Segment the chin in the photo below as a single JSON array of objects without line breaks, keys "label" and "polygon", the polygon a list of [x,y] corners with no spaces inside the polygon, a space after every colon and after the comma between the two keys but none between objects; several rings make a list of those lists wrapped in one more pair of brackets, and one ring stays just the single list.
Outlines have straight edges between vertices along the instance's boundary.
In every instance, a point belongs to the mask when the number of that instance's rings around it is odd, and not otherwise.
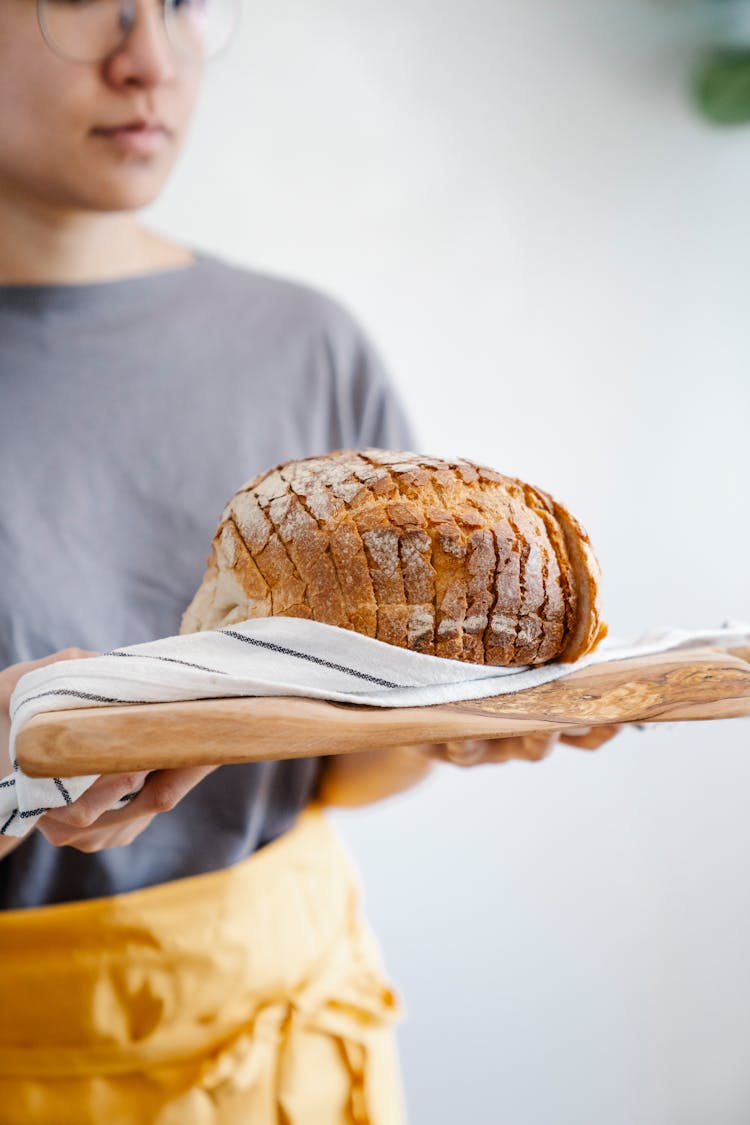
[{"label": "chin", "polygon": [[160,187],[149,191],[126,191],[101,193],[94,198],[89,196],[84,202],[85,209],[102,212],[136,211],[145,208],[155,201],[160,192]]},{"label": "chin", "polygon": [[153,169],[143,170],[137,174],[133,172],[125,174],[121,171],[117,174],[101,178],[98,182],[93,178],[87,181],[85,188],[77,193],[79,202],[88,209],[103,212],[140,209],[152,203],[160,193],[168,177],[170,169]]},{"label": "chin", "polygon": [[146,155],[118,152],[117,148],[95,141],[77,154],[79,159],[69,165],[74,171],[75,181],[68,180],[69,193],[88,209],[100,211],[132,210],[147,206],[159,195],[174,167],[181,147],[175,134],[157,153]]}]

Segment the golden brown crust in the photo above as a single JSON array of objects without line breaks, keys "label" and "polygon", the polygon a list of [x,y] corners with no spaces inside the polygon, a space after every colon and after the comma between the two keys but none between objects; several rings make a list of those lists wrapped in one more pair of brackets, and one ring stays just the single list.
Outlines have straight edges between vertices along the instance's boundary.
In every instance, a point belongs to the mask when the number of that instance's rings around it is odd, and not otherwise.
[{"label": "golden brown crust", "polygon": [[555,502],[555,514],[562,529],[574,574],[574,579],[577,596],[577,608],[576,619],[558,659],[563,662],[573,662],[594,649],[607,633],[607,626],[599,619],[599,603],[600,571],[589,537],[577,519],[559,503]]},{"label": "golden brown crust", "polygon": [[536,665],[552,660],[573,661],[594,648],[607,631],[599,617],[600,569],[585,530],[563,505],[542,490],[462,458],[453,461],[390,450],[368,449],[361,451],[346,450],[282,464],[251,479],[228,501],[212,544],[205,577],[183,617],[180,633],[210,629],[248,618],[275,615],[308,617],[428,654],[494,665]]}]

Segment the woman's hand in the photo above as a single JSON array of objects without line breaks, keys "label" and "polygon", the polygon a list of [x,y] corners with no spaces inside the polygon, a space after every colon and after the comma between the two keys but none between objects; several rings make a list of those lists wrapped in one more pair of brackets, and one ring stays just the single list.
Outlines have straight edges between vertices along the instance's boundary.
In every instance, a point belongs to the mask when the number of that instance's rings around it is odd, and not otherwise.
[{"label": "woman's hand", "polygon": [[[128,845],[145,830],[157,814],[173,809],[185,795],[218,766],[213,765],[143,772],[103,775],[80,797],[68,806],[53,809],[42,816],[35,827],[54,846],[70,846],[84,852],[91,852]],[[111,806],[122,797],[138,789],[143,784],[143,789],[122,809],[111,810]]]},{"label": "woman's hand", "polygon": [[[40,817],[35,828],[54,846],[70,846],[86,853],[129,844],[148,826],[157,814],[174,808],[185,795],[217,766],[203,766],[160,771],[104,775],[97,779],[82,796],[67,806],[53,809]],[[62,660],[86,658],[101,655],[94,651],[71,647],[38,660],[16,663],[0,671],[0,777],[10,773],[9,742],[10,727],[9,708],[11,694],[21,677],[31,670]],[[112,810],[111,806],[122,797],[139,789],[143,784],[143,789],[122,809]],[[0,856],[7,853],[21,838],[7,837],[0,843]]]},{"label": "woman's hand", "polygon": [[9,709],[11,696],[19,680],[28,672],[58,661],[90,657],[100,655],[98,652],[70,647],[40,659],[16,663],[0,670],[0,779],[10,773],[12,769],[9,753],[10,722]]},{"label": "woman's hand", "polygon": [[489,739],[467,740],[457,740],[425,746],[423,751],[428,757],[463,767],[492,763],[501,763],[512,759],[540,760],[549,754],[558,740],[583,749],[596,749],[618,733],[625,724],[607,724],[585,729],[578,728],[565,732],[539,732]]},{"label": "woman's hand", "polygon": [[498,763],[520,758],[535,761],[546,756],[558,740],[586,749],[595,749],[614,736],[623,725],[610,724],[583,731],[577,728],[560,735],[556,732],[511,736],[489,739],[417,744],[334,755],[324,759],[316,795],[323,804],[351,808],[373,803],[413,787],[425,779],[434,768],[433,761],[442,761],[461,766]]}]

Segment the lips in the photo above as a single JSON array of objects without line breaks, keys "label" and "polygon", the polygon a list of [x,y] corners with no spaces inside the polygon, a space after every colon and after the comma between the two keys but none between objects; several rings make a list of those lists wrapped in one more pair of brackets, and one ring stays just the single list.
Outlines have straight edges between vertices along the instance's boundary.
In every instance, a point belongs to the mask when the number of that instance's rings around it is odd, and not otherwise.
[{"label": "lips", "polygon": [[171,132],[158,120],[136,119],[129,122],[97,127],[91,130],[92,137],[105,143],[110,152],[117,152],[121,155],[143,158],[154,156],[166,148],[170,141]]},{"label": "lips", "polygon": [[110,135],[122,132],[132,133],[163,132],[168,132],[163,123],[157,120],[135,119],[130,121],[108,126],[95,127],[92,131],[97,134]]}]

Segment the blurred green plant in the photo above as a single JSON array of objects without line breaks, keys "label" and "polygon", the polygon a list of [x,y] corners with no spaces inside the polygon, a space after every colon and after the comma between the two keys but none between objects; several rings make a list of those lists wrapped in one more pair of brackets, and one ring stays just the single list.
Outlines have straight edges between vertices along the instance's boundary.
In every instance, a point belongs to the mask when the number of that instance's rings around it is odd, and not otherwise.
[{"label": "blurred green plant", "polygon": [[750,123],[750,0],[699,0],[699,7],[706,22],[705,27],[712,45],[695,68],[693,92],[698,107],[704,116],[716,124],[731,125]]},{"label": "blurred green plant", "polygon": [[713,122],[726,125],[750,123],[750,49],[727,48],[716,51],[702,62],[697,69],[694,85],[695,98],[702,113]]}]

